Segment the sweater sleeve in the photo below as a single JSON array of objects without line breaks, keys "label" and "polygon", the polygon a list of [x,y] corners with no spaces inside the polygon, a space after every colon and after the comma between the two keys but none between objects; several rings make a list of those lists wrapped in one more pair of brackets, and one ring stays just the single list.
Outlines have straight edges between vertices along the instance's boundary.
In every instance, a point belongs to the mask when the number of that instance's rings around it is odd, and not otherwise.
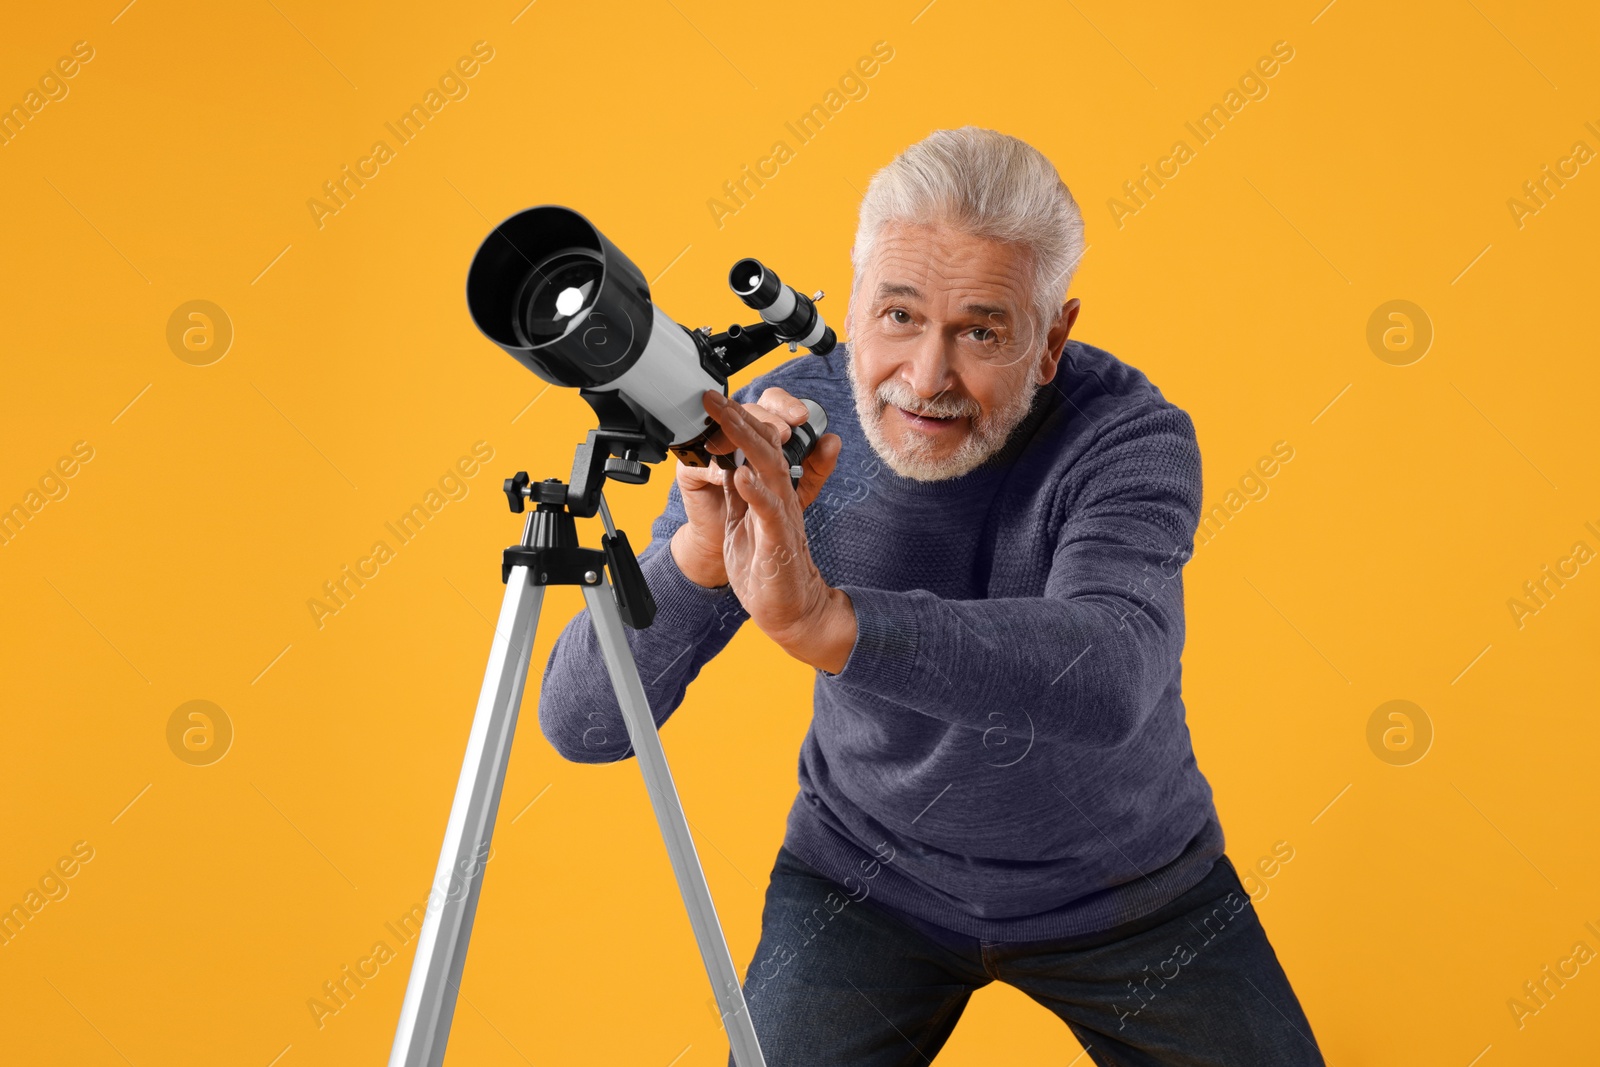
[{"label": "sweater sleeve", "polygon": [[1027,710],[1042,735],[1091,747],[1116,747],[1138,731],[1178,669],[1185,636],[1181,568],[1191,555],[1201,502],[1201,462],[1192,422],[1183,410],[1165,404],[1143,406],[1101,431],[1065,475],[1051,565],[1043,596],[949,601],[922,589],[902,592],[843,585],[853,604],[859,635],[840,673],[822,672],[824,684],[847,685],[940,720],[981,730],[992,724],[990,712]]},{"label": "sweater sleeve", "polygon": [[[729,584],[712,589],[695,584],[681,572],[669,549],[671,537],[687,520],[681,493],[674,479],[664,510],[652,526],[652,540],[639,554],[640,567],[658,608],[653,624],[642,630],[623,627],[658,729],[682,702],[687,688],[705,664],[725,647],[748,615]],[[633,756],[633,751],[586,606],[565,626],[557,638],[541,682],[538,717],[543,734],[563,757],[581,763],[613,762]],[[754,402],[770,376],[761,376],[731,394],[737,402]]]},{"label": "sweater sleeve", "polygon": [[[708,589],[689,580],[678,567],[668,546],[673,532],[687,520],[676,483],[670,489],[666,509],[653,525],[651,542],[639,556],[641,569],[658,608],[653,624],[642,630],[623,627],[658,729],[683,700],[688,684],[727,643],[748,616],[729,585]],[[582,763],[614,762],[634,754],[587,606],[569,621],[557,638],[542,679],[539,700],[539,719],[542,733],[564,758]]]}]

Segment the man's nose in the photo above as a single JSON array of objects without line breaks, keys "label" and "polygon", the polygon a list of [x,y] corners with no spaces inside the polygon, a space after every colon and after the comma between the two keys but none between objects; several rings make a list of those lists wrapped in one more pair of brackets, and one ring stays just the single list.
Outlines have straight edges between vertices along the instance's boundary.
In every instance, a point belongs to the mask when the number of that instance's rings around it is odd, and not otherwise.
[{"label": "man's nose", "polygon": [[931,400],[951,390],[954,384],[954,370],[948,348],[944,339],[934,331],[929,330],[901,370],[901,376],[923,400]]}]

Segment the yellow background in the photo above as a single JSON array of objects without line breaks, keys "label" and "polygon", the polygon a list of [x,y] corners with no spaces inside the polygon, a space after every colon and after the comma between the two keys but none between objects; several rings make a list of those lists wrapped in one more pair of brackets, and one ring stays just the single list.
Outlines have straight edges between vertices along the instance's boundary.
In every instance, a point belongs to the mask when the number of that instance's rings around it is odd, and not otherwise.
[{"label": "yellow background", "polygon": [[[10,508],[79,440],[95,455],[0,553],[4,722],[0,906],[20,901],[78,840],[95,855],[0,953],[0,1059],[14,1063],[355,1065],[386,1057],[412,956],[409,946],[319,1030],[306,1001],[370,951],[429,885],[499,602],[499,551],[518,534],[497,482],[517,469],[563,477],[592,416],[574,393],[544,387],[475,331],[463,304],[464,269],[492,222],[537,202],[579,207],[642,267],[662,307],[689,326],[748,318],[724,284],[735,258],[759,255],[842,319],[856,204],[873,171],[932,128],[975,123],[1021,135],[1052,158],[1084,207],[1090,247],[1074,290],[1084,308],[1076,333],[1141,368],[1197,422],[1210,506],[1281,439],[1296,455],[1187,567],[1189,722],[1239,866],[1293,846],[1257,906],[1332,1064],[1505,1065],[1592,1059],[1600,968],[1588,965],[1519,1029],[1506,1003],[1600,924],[1595,828],[1597,568],[1590,563],[1519,630],[1506,603],[1600,524],[1594,429],[1593,253],[1600,181],[1588,165],[1520,228],[1506,203],[1600,124],[1592,5],[1519,6],[1505,0],[1158,7],[1091,1],[1009,8],[963,0],[769,5],[650,0],[615,8],[550,0],[403,6],[105,0],[8,13],[0,51],[0,102],[18,101],[80,39],[95,55],[0,154],[5,221],[0,507]],[[451,1046],[453,1063],[721,1065],[727,1051],[635,765],[569,766],[538,735],[531,701],[514,753]],[[697,683],[664,736],[737,963],[747,964],[809,714],[810,674],[747,626]],[[1012,989],[980,991],[939,1063],[1070,1063],[1079,1051],[1063,1025]],[[495,449],[487,468],[321,630],[305,605],[480,440]],[[1108,204],[1279,41],[1295,51],[1256,100],[1119,229]],[[306,204],[481,39],[495,56],[320,230]],[[168,717],[197,698],[224,708],[236,735],[219,763],[188,766],[167,746]],[[168,316],[196,298],[222,306],[236,334],[224,359],[194,367],[168,348]],[[1421,361],[1393,367],[1367,346],[1368,317],[1395,298],[1424,308],[1436,335]],[[1435,735],[1421,761],[1395,767],[1367,747],[1368,717],[1393,698],[1420,705]],[[785,130],[881,39],[895,54],[810,144],[797,148]],[[796,156],[720,229],[706,203],[781,138]],[[669,464],[647,486],[609,494],[639,548],[667,492]],[[534,654],[539,666],[579,597],[555,591]]]}]

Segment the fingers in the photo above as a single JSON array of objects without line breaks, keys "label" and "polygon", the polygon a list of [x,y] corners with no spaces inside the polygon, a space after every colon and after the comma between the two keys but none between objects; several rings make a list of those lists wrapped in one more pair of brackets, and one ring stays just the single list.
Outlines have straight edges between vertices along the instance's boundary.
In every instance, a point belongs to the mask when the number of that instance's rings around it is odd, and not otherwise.
[{"label": "fingers", "polygon": [[688,521],[702,537],[708,539],[719,536],[725,525],[726,491],[722,477],[725,472],[716,467],[703,468],[693,467],[680,461],[676,473],[676,481]]},{"label": "fingers", "polygon": [[842,446],[842,440],[838,434],[825,433],[803,462],[803,474],[797,487],[797,491],[802,508],[808,507],[818,496],[823,485],[836,467]]},{"label": "fingers", "polygon": [[[756,402],[737,405],[753,417],[778,429],[780,442],[787,441],[793,427],[806,422],[807,413],[803,404],[778,387],[769,387]],[[707,390],[703,400],[706,411],[719,421],[719,426],[706,441],[707,450],[715,454],[730,454],[738,446],[731,443],[720,427],[719,409],[715,408],[710,397],[722,395],[714,390]]]},{"label": "fingers", "polygon": [[787,478],[788,463],[779,446],[789,430],[785,424],[783,430],[750,414],[740,405],[730,402],[713,391],[706,391],[705,402],[709,413],[721,424],[724,434],[735,447],[743,449],[747,463],[763,478],[775,486],[780,477]]},{"label": "fingers", "polygon": [[[765,389],[756,405],[735,403],[709,389],[702,398],[707,411],[722,426],[714,440],[720,440],[724,452],[743,449],[747,463],[738,469],[750,472],[740,478],[734,471],[724,483],[730,523],[742,516],[746,505],[757,505],[760,514],[781,499],[774,490],[779,480],[789,482],[789,464],[780,447],[787,441],[793,427],[806,422],[810,413],[803,403],[779,387]],[[796,488],[802,509],[813,502],[836,466],[843,442],[837,434],[824,434],[803,462],[801,478]]]},{"label": "fingers", "polygon": [[759,405],[782,416],[790,425],[797,426],[803,424],[809,416],[809,411],[802,402],[780,387],[773,386],[766,389],[758,400]]},{"label": "fingers", "polygon": [[[787,520],[782,501],[772,489],[770,482],[749,465],[745,464],[736,469],[731,480],[737,495],[762,523],[784,524]],[[783,477],[787,485],[788,477],[786,472]]]},{"label": "fingers", "polygon": [[734,476],[737,472],[737,468],[732,471],[721,471],[723,478],[721,489],[725,531],[731,532],[743,518],[748,506],[745,500],[736,489]]},{"label": "fingers", "polygon": [[679,460],[675,474],[681,490],[687,491],[701,488],[707,485],[721,486],[723,469],[714,464],[703,467],[694,466]]},{"label": "fingers", "polygon": [[680,491],[686,502],[690,499],[721,500],[727,472],[715,464],[705,467],[698,467],[683,463],[680,459],[675,475],[675,479]]}]

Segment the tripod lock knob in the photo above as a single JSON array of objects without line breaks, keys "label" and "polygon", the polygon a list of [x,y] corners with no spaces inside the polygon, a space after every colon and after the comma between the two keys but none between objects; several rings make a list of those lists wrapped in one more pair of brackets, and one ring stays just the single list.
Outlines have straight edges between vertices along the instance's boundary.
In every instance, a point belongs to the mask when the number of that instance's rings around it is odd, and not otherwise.
[{"label": "tripod lock knob", "polygon": [[529,494],[530,479],[526,471],[518,471],[515,476],[504,480],[503,485],[503,490],[508,499],[510,510],[514,513],[520,514],[524,512],[526,498]]}]

